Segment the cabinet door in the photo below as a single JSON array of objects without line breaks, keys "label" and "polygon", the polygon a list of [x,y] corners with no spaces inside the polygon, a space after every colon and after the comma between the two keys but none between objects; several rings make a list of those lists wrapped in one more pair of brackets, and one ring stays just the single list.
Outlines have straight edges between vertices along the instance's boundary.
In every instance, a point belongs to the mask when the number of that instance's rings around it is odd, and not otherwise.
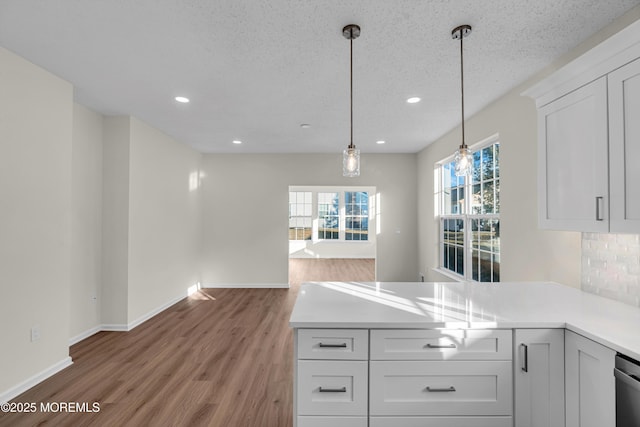
[{"label": "cabinet door", "polygon": [[514,343],[515,347],[514,351],[515,409],[515,425],[519,427],[555,427],[564,425],[565,420],[564,405],[564,329],[520,329],[515,331]]},{"label": "cabinet door", "polygon": [[539,207],[539,227],[547,229],[602,232],[608,231],[608,161],[607,94],[606,77],[602,77],[540,108],[538,115],[539,161],[538,181]]},{"label": "cabinet door", "polygon": [[297,368],[297,416],[367,416],[368,378],[368,363],[364,361],[331,361],[299,360]]},{"label": "cabinet door", "polygon": [[421,330],[371,330],[371,360],[512,360],[512,330]]},{"label": "cabinet door", "polygon": [[565,365],[566,403],[566,427],[615,427],[615,380],[613,375],[615,359],[615,352],[610,349],[570,331],[565,331]]},{"label": "cabinet door", "polygon": [[511,416],[513,412],[512,371],[512,361],[370,361],[369,416],[425,416],[429,415],[446,416],[450,415],[477,416]]},{"label": "cabinet door", "polygon": [[637,164],[640,154],[640,60],[637,60],[613,72],[608,77],[609,96],[610,174],[610,212],[611,216],[610,227],[611,232],[619,232],[636,233],[640,232],[640,169]]}]

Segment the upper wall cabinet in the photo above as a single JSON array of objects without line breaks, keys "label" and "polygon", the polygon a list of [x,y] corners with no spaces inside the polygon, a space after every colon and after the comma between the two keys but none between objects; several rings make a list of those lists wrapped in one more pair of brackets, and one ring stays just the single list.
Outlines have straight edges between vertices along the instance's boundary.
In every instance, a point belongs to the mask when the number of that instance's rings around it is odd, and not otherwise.
[{"label": "upper wall cabinet", "polygon": [[538,116],[539,149],[538,189],[539,223],[542,228],[608,232],[607,216],[608,191],[607,102],[607,80],[603,77],[553,101],[539,109]]},{"label": "upper wall cabinet", "polygon": [[598,232],[640,232],[640,168],[634,168],[631,161],[640,157],[640,121],[632,119],[640,116],[640,28],[640,21],[637,21],[529,89],[523,93],[535,99],[538,111],[538,203],[540,228],[549,229]]},{"label": "upper wall cabinet", "polygon": [[640,229],[640,168],[636,162],[640,159],[640,59],[624,66],[608,75],[609,117],[610,185],[611,204],[610,209],[610,225],[611,231],[637,233]]}]

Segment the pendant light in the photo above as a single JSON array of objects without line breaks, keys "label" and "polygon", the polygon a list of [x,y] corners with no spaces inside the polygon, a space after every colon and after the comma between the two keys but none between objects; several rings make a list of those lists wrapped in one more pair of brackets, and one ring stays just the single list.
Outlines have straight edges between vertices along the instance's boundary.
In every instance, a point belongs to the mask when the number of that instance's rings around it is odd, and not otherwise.
[{"label": "pendant light", "polygon": [[464,104],[464,80],[463,57],[463,39],[471,34],[472,29],[470,25],[462,25],[452,29],[452,38],[455,40],[460,40],[460,66],[461,88],[461,120],[462,142],[455,154],[454,158],[455,172],[457,176],[462,176],[471,175],[473,160],[473,154],[465,142],[465,127]]},{"label": "pendant light", "polygon": [[343,27],[343,36],[350,41],[350,144],[343,152],[343,176],[348,177],[356,177],[360,175],[360,151],[353,143],[353,40],[360,36],[360,26],[353,24]]}]

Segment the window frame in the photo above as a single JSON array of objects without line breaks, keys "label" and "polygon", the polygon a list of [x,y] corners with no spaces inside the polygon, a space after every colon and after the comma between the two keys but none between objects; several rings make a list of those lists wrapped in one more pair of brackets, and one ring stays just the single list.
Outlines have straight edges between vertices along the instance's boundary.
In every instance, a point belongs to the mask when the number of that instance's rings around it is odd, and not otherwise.
[{"label": "window frame", "polygon": [[[339,242],[341,238],[342,227],[341,226],[342,219],[341,210],[341,195],[340,191],[317,191],[312,193],[312,202],[315,202],[315,212],[317,220],[317,225],[312,233],[312,240],[317,241],[334,241]],[[321,215],[320,208],[321,205],[331,205],[328,203],[321,202],[321,195],[332,195],[337,196],[337,210],[335,215],[331,215],[327,213],[327,215]],[[326,227],[321,238],[320,223],[327,220],[327,218],[335,218],[337,219],[337,237],[327,237],[327,233],[336,233],[333,231],[327,231]]]},{"label": "window frame", "polygon": [[[289,212],[289,240],[298,241],[313,240],[313,193],[309,191],[289,191],[289,198],[288,202]],[[296,238],[291,240],[291,222],[292,218],[297,223],[300,221],[304,222],[307,218],[309,221],[309,227],[303,226],[301,227],[297,225],[293,227]],[[309,238],[303,238],[297,238],[300,233],[304,236],[307,229],[311,230]],[[296,199],[295,203],[292,203],[291,198],[292,193],[296,193]],[[292,206],[295,206],[296,214],[292,215]],[[309,205],[309,215],[306,214],[306,205]],[[310,199],[309,204],[306,199],[308,193]],[[299,201],[300,194],[302,194],[302,202]],[[303,211],[301,215],[299,211],[301,209]]]},{"label": "window frame", "polygon": [[[307,186],[291,185],[288,192],[311,192],[312,208],[312,226],[311,239],[306,241],[314,244],[323,242],[327,243],[346,244],[375,244],[377,231],[377,205],[379,196],[375,187],[369,186]],[[362,192],[367,193],[367,240],[346,240],[346,193],[350,192]],[[338,193],[338,205],[339,235],[339,239],[326,239],[320,237],[319,228],[320,221],[319,194],[323,193]],[[289,239],[289,242],[297,241]]]},{"label": "window frame", "polygon": [[[344,221],[344,241],[350,242],[359,241],[363,242],[370,240],[369,215],[371,200],[371,196],[367,190],[346,190],[342,192],[342,200],[344,209],[341,209],[341,214],[344,210],[344,215],[341,215]],[[358,228],[346,226],[349,222],[353,225],[355,221],[359,222],[361,225],[364,219],[367,223],[366,232],[366,239],[362,239],[362,225]],[[366,193],[366,212],[362,215],[362,204],[356,201],[357,198],[356,193]],[[357,214],[348,212],[347,206],[358,207],[361,213]],[[352,197],[353,201],[350,203],[347,202],[347,193],[353,193]],[[352,237],[357,235],[361,237],[357,238]],[[351,234],[351,238],[347,237]]]},{"label": "window frame", "polygon": [[[454,154],[436,162],[434,170],[436,201],[436,213],[438,232],[438,244],[439,260],[436,269],[439,273],[458,281],[468,281],[481,282],[473,278],[473,238],[472,221],[477,220],[495,220],[500,221],[500,212],[496,213],[473,213],[473,206],[471,202],[473,195],[473,188],[474,184],[471,177],[466,177],[463,185],[464,197],[463,212],[457,213],[444,213],[447,200],[445,190],[444,166],[454,161]],[[444,220],[463,220],[463,275],[445,267],[445,233]],[[499,134],[495,134],[469,147],[474,153],[495,144],[500,145]],[[482,250],[478,248],[478,255],[482,252],[491,254],[492,258],[496,254],[500,257],[500,252]],[[497,179],[499,188],[501,184],[501,176],[493,177],[493,183]],[[493,169],[500,171],[500,158],[498,154],[498,167]],[[494,269],[490,271],[493,278]],[[484,179],[480,179],[483,184]]]}]

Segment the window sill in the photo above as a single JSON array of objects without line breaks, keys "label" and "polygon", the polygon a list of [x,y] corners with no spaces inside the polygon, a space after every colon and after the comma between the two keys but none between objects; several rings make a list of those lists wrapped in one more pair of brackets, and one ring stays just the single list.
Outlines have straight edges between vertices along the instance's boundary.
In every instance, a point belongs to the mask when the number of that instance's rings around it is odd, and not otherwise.
[{"label": "window sill", "polygon": [[433,268],[432,269],[432,270],[455,281],[458,282],[463,282],[468,281],[462,276],[452,272],[449,270],[443,268],[437,267]]}]

